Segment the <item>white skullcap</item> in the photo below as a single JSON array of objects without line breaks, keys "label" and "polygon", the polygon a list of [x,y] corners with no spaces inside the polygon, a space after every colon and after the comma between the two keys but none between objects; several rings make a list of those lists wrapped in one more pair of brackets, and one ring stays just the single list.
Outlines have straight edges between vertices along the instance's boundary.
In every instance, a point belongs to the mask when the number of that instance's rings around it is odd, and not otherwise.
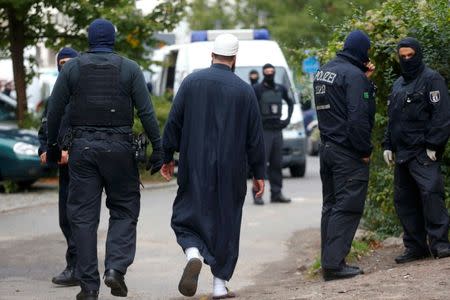
[{"label": "white skullcap", "polygon": [[234,56],[237,54],[239,46],[239,42],[236,36],[233,35],[228,33],[224,33],[226,34],[221,34],[217,36],[214,42],[213,51],[212,51],[214,54],[226,56]]}]

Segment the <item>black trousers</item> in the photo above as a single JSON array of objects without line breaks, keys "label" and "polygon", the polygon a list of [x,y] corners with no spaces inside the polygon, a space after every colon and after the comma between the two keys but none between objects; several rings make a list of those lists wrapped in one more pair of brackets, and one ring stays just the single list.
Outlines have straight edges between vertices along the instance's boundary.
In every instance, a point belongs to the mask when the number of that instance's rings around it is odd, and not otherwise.
[{"label": "black trousers", "polygon": [[67,205],[69,189],[69,169],[67,165],[59,165],[59,201],[58,205],[59,211],[59,225],[62,231],[67,243],[66,258],[67,268],[75,268],[76,262],[76,250],[75,243],[73,237],[72,231],[68,217],[67,210]]},{"label": "black trousers", "polygon": [[328,143],[323,143],[320,148],[320,172],[322,183],[323,202],[321,224],[321,256],[322,268],[333,269],[337,269],[345,263],[345,259],[351,248],[351,244],[360,221],[363,212],[368,185],[369,173],[369,166],[362,161],[360,157],[352,152],[334,144]]},{"label": "black trousers", "polygon": [[139,175],[136,161],[134,160],[131,142],[123,141],[98,140],[94,137],[90,138],[75,138],[70,151],[69,167],[70,171],[70,188],[68,206],[68,212],[77,249],[77,256],[76,277],[80,280],[82,289],[89,290],[99,290],[100,280],[98,269],[97,248],[97,232],[100,215],[101,199],[103,188],[106,194],[106,205],[110,210],[109,226],[107,235],[105,261],[105,269],[114,269],[124,274],[132,263],[134,259],[136,248],[136,228],[140,207]]},{"label": "black trousers", "polygon": [[[426,155],[425,150],[422,154],[408,162],[401,164],[396,164],[395,168],[394,183],[395,187],[394,194],[394,200],[395,208],[404,230],[403,242],[406,248],[417,253],[429,253],[430,250],[435,254],[437,249],[441,247],[448,247],[449,216],[445,204],[444,180],[441,171],[441,163],[431,161]],[[428,249],[427,238],[428,237],[430,249]]]},{"label": "black trousers", "polygon": [[270,130],[264,129],[263,133],[265,146],[266,160],[267,167],[266,172],[266,176],[269,180],[270,184],[271,196],[273,199],[281,194],[282,186],[282,153],[283,141],[282,134],[281,130]]}]

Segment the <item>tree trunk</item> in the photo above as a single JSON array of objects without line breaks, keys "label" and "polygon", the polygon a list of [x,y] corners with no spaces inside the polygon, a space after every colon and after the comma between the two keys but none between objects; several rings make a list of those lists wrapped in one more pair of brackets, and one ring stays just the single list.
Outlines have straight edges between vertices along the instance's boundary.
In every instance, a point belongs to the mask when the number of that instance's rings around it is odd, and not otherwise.
[{"label": "tree trunk", "polygon": [[24,64],[25,33],[25,27],[23,19],[18,18],[19,14],[12,6],[7,9],[9,32],[9,36],[11,57],[13,65],[13,70],[15,87],[17,98],[17,111],[16,111],[19,127],[23,127],[24,123],[25,115],[27,111],[26,83],[25,78],[26,74]]}]

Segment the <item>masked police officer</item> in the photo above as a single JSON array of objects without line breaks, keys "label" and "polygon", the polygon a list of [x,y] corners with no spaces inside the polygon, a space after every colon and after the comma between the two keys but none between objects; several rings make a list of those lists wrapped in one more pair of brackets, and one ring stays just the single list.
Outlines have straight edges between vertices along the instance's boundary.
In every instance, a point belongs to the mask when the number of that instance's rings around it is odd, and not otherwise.
[{"label": "masked police officer", "polygon": [[100,282],[97,255],[97,232],[101,203],[102,189],[106,192],[106,205],[110,211],[109,227],[106,245],[105,268],[105,284],[111,288],[111,295],[125,297],[127,293],[124,277],[128,267],[133,262],[136,248],[136,228],[140,206],[139,175],[132,144],[133,107],[136,108],[144,128],[152,143],[153,151],[147,167],[154,173],[158,171],[162,164],[162,155],[159,129],[142,72],[135,62],[113,53],[115,38],[115,28],[111,22],[98,18],[88,27],[89,51],[66,63],[58,77],[52,93],[48,111],[48,140],[47,161],[52,162],[59,161],[60,151],[56,143],[60,122],[65,106],[70,103],[68,114],[74,137],[69,152],[70,157],[69,164],[70,182],[69,186],[68,213],[77,249],[76,277],[80,280],[81,292],[77,295],[77,299],[97,299]]},{"label": "masked police officer", "polygon": [[364,32],[358,30],[350,33],[345,41],[343,51],[339,52],[335,58],[323,66],[316,74],[314,80],[314,88],[315,100],[322,142],[320,149],[320,173],[322,182],[323,202],[321,225],[321,239],[322,255],[321,259],[324,279],[329,280],[352,277],[362,273],[358,267],[353,267],[346,264],[345,259],[350,250],[351,244],[362,215],[368,186],[369,172],[369,159],[372,150],[371,133],[374,122],[375,109],[374,86],[368,78],[374,70],[374,66],[369,62],[368,53],[370,46],[370,40]]},{"label": "masked police officer", "polygon": [[253,69],[249,72],[249,75],[248,73],[250,85],[254,86],[253,85],[258,83],[259,81],[259,74],[257,70]]},{"label": "masked police officer", "polygon": [[[270,183],[271,197],[271,202],[284,203],[288,203],[292,200],[285,197],[282,193],[282,148],[283,144],[282,133],[282,129],[288,126],[293,112],[294,103],[292,99],[288,96],[287,89],[282,85],[275,83],[275,67],[267,62],[262,69],[264,77],[262,83],[254,84],[253,87],[259,104],[262,120],[264,132],[264,138],[267,167],[267,175]],[[282,112],[282,103],[283,99],[288,105],[288,116],[286,120],[281,120]],[[254,192],[254,203],[258,205],[263,205],[264,203],[261,197],[256,197]]]},{"label": "masked police officer", "polygon": [[416,39],[408,37],[400,41],[397,47],[399,57],[402,76],[395,81],[388,105],[389,122],[386,131],[384,143],[384,158],[387,164],[392,165],[395,161],[394,190],[394,202],[396,211],[403,226],[405,252],[394,260],[398,263],[404,263],[430,256],[430,250],[433,255],[440,258],[450,256],[450,247],[448,237],[449,218],[444,199],[445,194],[443,177],[441,173],[441,159],[450,134],[450,103],[447,86],[441,75],[435,71],[425,66],[422,60],[422,51],[420,43]]},{"label": "masked police officer", "polygon": [[[59,285],[68,286],[78,285],[78,281],[75,277],[76,253],[76,249],[70,224],[67,215],[67,203],[69,188],[69,171],[67,163],[68,161],[68,152],[63,146],[63,140],[69,129],[69,127],[67,115],[65,115],[61,125],[58,137],[58,143],[63,149],[60,162],[58,163],[59,177],[59,200],[58,204],[59,212],[59,224],[67,243],[66,258],[66,268],[58,275],[52,278],[52,282]],[[43,165],[47,163],[46,155],[47,153],[47,105],[43,113],[43,114],[41,126],[39,130],[38,136],[40,144],[39,151],[40,160]],[[62,66],[69,60],[78,56],[78,52],[69,47],[66,47],[61,49],[57,55],[57,65],[58,71],[61,71]]]}]

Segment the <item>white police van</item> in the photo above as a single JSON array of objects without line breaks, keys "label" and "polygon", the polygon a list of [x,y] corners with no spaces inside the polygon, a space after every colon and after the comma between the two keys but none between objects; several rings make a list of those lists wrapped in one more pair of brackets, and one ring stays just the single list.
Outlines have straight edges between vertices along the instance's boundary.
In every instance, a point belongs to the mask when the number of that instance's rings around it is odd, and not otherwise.
[{"label": "white police van", "polygon": [[[154,73],[152,77],[153,94],[160,95],[169,92],[175,95],[183,79],[189,74],[198,70],[209,67],[211,63],[211,54],[215,37],[223,33],[232,33],[239,39],[239,50],[237,56],[235,74],[245,81],[249,83],[248,75],[251,70],[258,71],[262,80],[262,66],[267,63],[274,65],[276,69],[275,82],[286,87],[291,98],[296,100],[290,125],[283,132],[283,168],[289,168],[292,177],[303,177],[306,169],[306,138],[301,110],[291,71],[277,42],[270,40],[269,32],[265,29],[246,29],[242,30],[221,30],[193,31],[191,35],[191,43],[166,46],[154,52],[153,60],[160,63],[152,68]],[[287,105],[283,104],[283,118],[287,117]]]}]

